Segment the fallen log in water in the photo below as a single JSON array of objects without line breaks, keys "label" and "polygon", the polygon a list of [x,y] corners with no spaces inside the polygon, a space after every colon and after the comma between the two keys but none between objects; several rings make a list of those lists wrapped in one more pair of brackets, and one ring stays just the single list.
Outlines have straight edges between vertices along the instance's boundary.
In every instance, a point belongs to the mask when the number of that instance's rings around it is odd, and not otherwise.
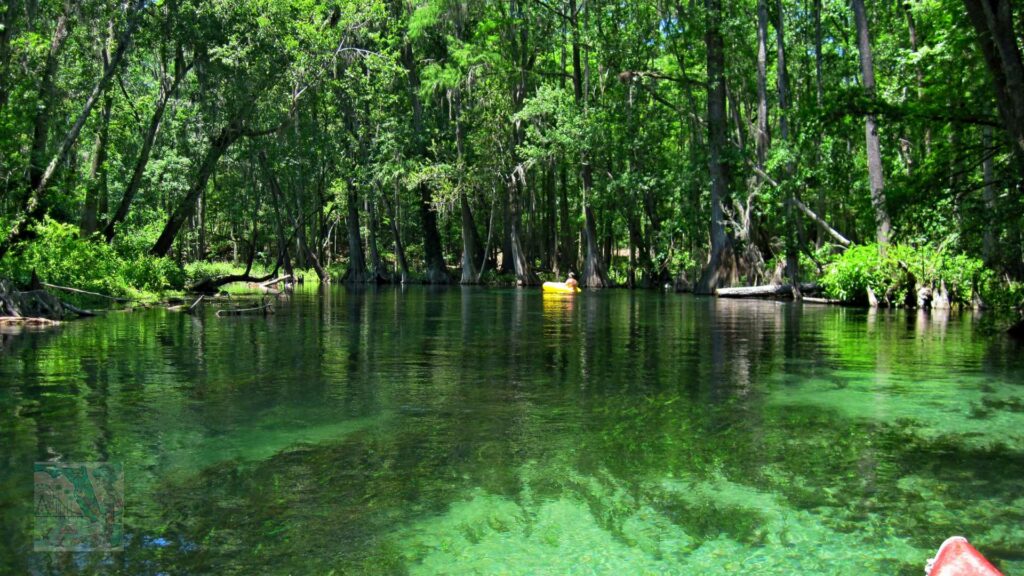
[{"label": "fallen log in water", "polygon": [[274,313],[272,303],[267,303],[258,307],[246,308],[242,308],[219,310],[216,312],[216,316],[219,317],[237,315],[249,315],[260,314],[265,315]]},{"label": "fallen log in water", "polygon": [[[724,288],[720,288],[715,291],[716,296],[724,298],[749,298],[786,296],[791,297],[793,293],[792,285],[782,284],[780,285],[769,285],[746,287]],[[817,291],[818,288],[816,284],[806,283],[800,285],[800,291],[809,293]]]}]

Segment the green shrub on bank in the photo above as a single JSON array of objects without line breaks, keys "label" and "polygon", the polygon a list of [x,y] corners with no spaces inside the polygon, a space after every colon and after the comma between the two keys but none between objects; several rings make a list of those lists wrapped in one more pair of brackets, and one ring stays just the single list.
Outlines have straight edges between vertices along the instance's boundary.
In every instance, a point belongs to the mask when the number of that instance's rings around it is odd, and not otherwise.
[{"label": "green shrub on bank", "polygon": [[986,268],[980,259],[963,254],[951,254],[933,246],[889,245],[883,257],[877,244],[851,246],[825,266],[825,274],[818,280],[828,298],[864,303],[868,301],[867,288],[871,288],[880,302],[896,306],[902,305],[908,298],[915,299],[918,287],[929,287],[936,291],[944,285],[951,304],[972,304],[976,296],[988,306],[1011,307],[1020,305],[1022,293],[1020,284],[1003,282],[992,270]]},{"label": "green shrub on bank", "polygon": [[142,294],[180,289],[184,282],[184,273],[173,261],[144,254],[122,255],[107,243],[80,239],[77,227],[47,219],[35,226],[36,239],[15,246],[0,262],[0,277],[7,277],[22,285],[28,284],[34,270],[42,282],[97,292],[114,296],[138,296]]}]

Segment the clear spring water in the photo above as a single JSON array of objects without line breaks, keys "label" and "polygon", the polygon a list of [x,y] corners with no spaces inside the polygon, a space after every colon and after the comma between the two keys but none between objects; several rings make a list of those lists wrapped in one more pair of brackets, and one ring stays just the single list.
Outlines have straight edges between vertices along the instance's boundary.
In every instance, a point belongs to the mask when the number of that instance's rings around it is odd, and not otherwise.
[{"label": "clear spring water", "polygon": [[[983,336],[970,316],[867,311],[766,302],[727,302],[671,294],[617,291],[545,298],[539,291],[417,288],[355,291],[337,287],[325,292],[299,292],[269,317],[216,318],[210,305],[195,317],[163,310],[115,313],[44,332],[4,337],[0,369],[0,573],[75,574],[919,574],[943,538],[962,533],[1008,574],[1024,574],[1024,350],[1001,337]],[[119,553],[33,553],[33,461],[115,461],[124,465],[126,550]]]}]

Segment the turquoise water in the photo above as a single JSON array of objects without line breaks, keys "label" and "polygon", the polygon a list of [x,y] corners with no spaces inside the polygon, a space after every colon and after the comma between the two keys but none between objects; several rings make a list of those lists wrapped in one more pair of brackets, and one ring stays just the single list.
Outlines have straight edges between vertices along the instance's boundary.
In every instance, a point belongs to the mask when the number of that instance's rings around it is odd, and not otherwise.
[{"label": "turquoise water", "polygon": [[[416,288],[353,291],[337,287],[295,294],[270,317],[215,318],[212,305],[195,317],[163,310],[116,313],[45,332],[3,337],[0,361],[0,573],[81,574],[918,574],[946,536],[964,534],[1007,574],[1024,574],[1024,350],[1003,338],[981,335],[972,316],[867,311],[784,303],[719,301],[672,294],[617,291],[545,298],[538,291]],[[113,461],[124,464],[126,550],[118,553],[33,553],[33,461]]]}]

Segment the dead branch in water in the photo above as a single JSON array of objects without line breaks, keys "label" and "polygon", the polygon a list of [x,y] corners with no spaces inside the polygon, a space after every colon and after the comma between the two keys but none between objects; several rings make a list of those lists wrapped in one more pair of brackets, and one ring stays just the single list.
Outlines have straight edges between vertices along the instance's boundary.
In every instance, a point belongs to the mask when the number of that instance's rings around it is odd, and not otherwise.
[{"label": "dead branch in water", "polygon": [[62,323],[58,321],[40,317],[6,316],[0,316],[0,327],[7,326],[43,327],[56,326]]},{"label": "dead branch in water", "polygon": [[132,302],[137,301],[136,299],[116,297],[100,293],[93,292],[80,289],[55,285],[43,282],[40,282],[40,285],[47,288],[65,291],[80,294],[98,297],[117,302]]}]

